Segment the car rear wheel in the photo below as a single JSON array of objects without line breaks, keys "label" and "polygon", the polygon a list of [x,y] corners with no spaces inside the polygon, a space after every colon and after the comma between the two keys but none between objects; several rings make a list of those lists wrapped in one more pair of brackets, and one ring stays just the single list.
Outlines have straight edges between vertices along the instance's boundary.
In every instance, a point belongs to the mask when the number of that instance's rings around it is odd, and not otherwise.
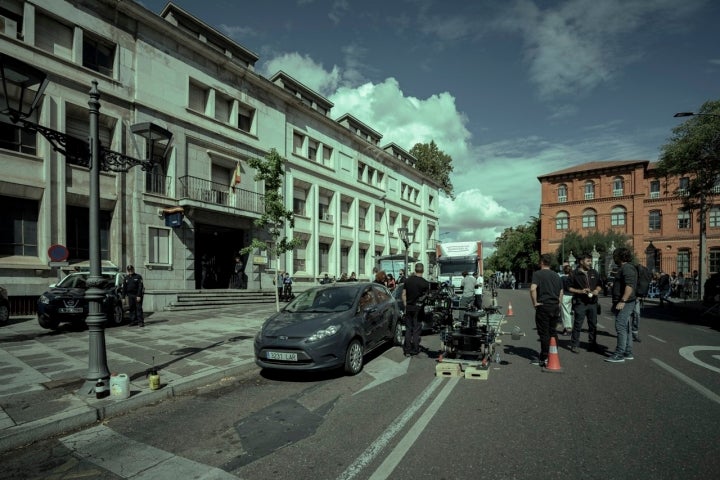
[{"label": "car rear wheel", "polygon": [[38,322],[41,327],[47,329],[56,330],[59,326],[59,321],[50,317],[48,317],[38,316]]},{"label": "car rear wheel", "polygon": [[363,349],[359,339],[353,339],[348,346],[346,353],[345,367],[344,368],[346,373],[350,375],[356,375],[363,369]]},{"label": "car rear wheel", "polygon": [[393,340],[395,346],[401,346],[404,342],[403,319],[396,320],[394,331]]}]

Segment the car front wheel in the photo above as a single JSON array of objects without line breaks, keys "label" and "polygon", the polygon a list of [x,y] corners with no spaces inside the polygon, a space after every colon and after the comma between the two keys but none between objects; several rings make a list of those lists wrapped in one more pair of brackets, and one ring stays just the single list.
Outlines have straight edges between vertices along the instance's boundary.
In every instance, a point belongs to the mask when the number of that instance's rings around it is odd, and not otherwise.
[{"label": "car front wheel", "polygon": [[363,369],[363,349],[359,339],[353,339],[348,346],[346,353],[345,367],[344,368],[346,373],[350,375],[356,375]]},{"label": "car front wheel", "polygon": [[38,316],[38,322],[41,327],[47,329],[56,330],[59,326],[59,321],[50,317]]},{"label": "car front wheel", "polygon": [[403,345],[404,341],[403,321],[402,319],[398,319],[395,324],[393,340],[395,346]]},{"label": "car front wheel", "polygon": [[108,317],[112,325],[121,325],[124,319],[124,313],[123,309],[122,304],[118,303],[115,306],[112,312]]}]

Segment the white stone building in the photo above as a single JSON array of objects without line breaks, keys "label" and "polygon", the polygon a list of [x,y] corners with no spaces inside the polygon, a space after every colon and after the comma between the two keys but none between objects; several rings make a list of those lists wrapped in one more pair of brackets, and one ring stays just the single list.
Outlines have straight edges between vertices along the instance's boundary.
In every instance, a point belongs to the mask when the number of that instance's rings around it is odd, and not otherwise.
[{"label": "white stone building", "polygon": [[[286,234],[303,239],[302,246],[279,259],[279,268],[290,272],[298,285],[315,283],[324,272],[334,276],[355,271],[359,278],[370,278],[378,257],[405,253],[396,231],[403,226],[416,233],[409,255],[426,263],[433,263],[439,218],[439,183],[415,170],[413,157],[393,142],[383,146],[381,134],[346,112],[334,113],[332,103],[281,71],[268,80],[253,71],[257,56],[170,2],[159,16],[130,0],[3,0],[0,4],[0,53],[45,70],[50,81],[32,121],[86,140],[89,132],[87,105],[91,81],[96,80],[101,93],[100,140],[107,148],[138,158],[147,158],[143,140],[130,132],[130,125],[149,121],[172,132],[173,138],[167,156],[153,155],[159,162],[151,173],[134,168],[125,173],[101,174],[101,247],[104,264],[121,268],[131,262],[147,281],[149,310],[161,308],[176,292],[201,288],[201,258],[214,273],[205,287],[226,289],[236,254],[253,239],[264,236],[253,224],[263,210],[263,184],[256,181],[246,159],[264,156],[273,147],[287,160],[284,187],[285,207],[295,212],[295,228]],[[88,171],[55,151],[42,135],[25,132],[0,114],[0,266],[0,283],[8,286],[12,297],[37,297],[59,274],[48,266],[47,250],[53,245],[65,245],[70,253],[68,270],[88,260]],[[264,266],[261,252],[245,258],[248,289],[272,288],[268,269],[278,267],[278,259]],[[182,212],[179,225],[166,226],[172,212]]]}]

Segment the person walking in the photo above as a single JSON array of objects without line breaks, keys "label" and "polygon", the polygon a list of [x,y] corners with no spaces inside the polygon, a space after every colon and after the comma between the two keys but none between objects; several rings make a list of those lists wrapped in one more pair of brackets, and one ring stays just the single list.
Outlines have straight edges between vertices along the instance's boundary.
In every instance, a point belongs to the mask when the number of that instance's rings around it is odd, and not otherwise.
[{"label": "person walking", "polygon": [[401,296],[405,310],[405,322],[406,328],[403,348],[405,356],[417,355],[420,351],[420,346],[422,327],[421,308],[422,310],[422,297],[428,293],[430,285],[428,281],[423,278],[424,266],[421,262],[415,263],[415,274],[409,277],[405,280]]},{"label": "person walking", "polygon": [[474,297],[474,301],[475,307],[479,310],[483,309],[482,297],[483,293],[484,280],[482,275],[478,272],[475,273],[475,279]]},{"label": "person walking", "polygon": [[533,273],[530,289],[530,296],[535,312],[535,321],[538,334],[540,338],[540,353],[537,361],[532,363],[542,366],[546,366],[549,353],[549,345],[551,336],[557,339],[555,327],[559,311],[562,294],[562,283],[558,274],[550,269],[552,258],[550,254],[542,254],[540,258],[540,269]]},{"label": "person walking", "polygon": [[[584,253],[580,256],[578,268],[573,272],[568,290],[572,297],[573,324],[570,350],[574,353],[579,353],[580,335],[584,321],[587,320],[588,330],[588,351],[598,351],[597,336],[597,318],[598,296],[602,289],[598,272],[592,268],[592,256]],[[563,290],[563,298],[566,296]]]},{"label": "person walking", "polygon": [[606,362],[621,363],[627,360],[633,360],[633,344],[631,330],[631,316],[635,309],[637,282],[637,270],[631,262],[632,254],[628,248],[620,247],[613,252],[613,259],[619,267],[613,287],[612,298],[612,310],[615,315],[615,325],[617,337],[617,343],[615,351],[611,356],[605,359]]},{"label": "person walking", "polygon": [[[671,290],[671,280],[669,275],[665,272],[661,270],[659,277],[657,281],[659,293],[659,305],[663,306],[666,301],[670,305],[672,305],[672,301],[670,300]],[[677,283],[679,292],[682,289],[681,284],[682,281],[680,276]]]},{"label": "person walking", "polygon": [[460,284],[462,291],[461,296],[459,300],[459,309],[467,309],[467,308],[474,303],[475,287],[475,278],[472,274],[471,276],[467,271],[463,271],[462,274],[463,277]]},{"label": "person walking", "polygon": [[135,326],[144,327],[144,315],[142,305],[144,294],[144,285],[142,276],[136,273],[133,265],[126,266],[127,275],[123,278],[122,293],[128,300],[130,321],[129,326]]},{"label": "person walking", "polygon": [[562,335],[571,335],[573,328],[573,294],[569,291],[572,283],[572,267],[566,264],[563,268],[563,273],[560,277],[562,282],[563,294],[561,304],[561,314],[560,314],[563,327]]}]

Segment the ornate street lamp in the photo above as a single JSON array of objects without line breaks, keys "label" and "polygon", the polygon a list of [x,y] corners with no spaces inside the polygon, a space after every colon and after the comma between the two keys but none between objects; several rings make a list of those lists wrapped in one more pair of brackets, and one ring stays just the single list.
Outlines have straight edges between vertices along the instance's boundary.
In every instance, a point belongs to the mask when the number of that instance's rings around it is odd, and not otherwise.
[{"label": "ornate street lamp", "polygon": [[167,151],[173,134],[162,127],[148,123],[131,126],[131,132],[146,138],[149,160],[139,160],[103,147],[99,140],[99,124],[100,94],[97,88],[97,81],[93,81],[89,96],[89,142],[28,121],[40,101],[48,81],[46,73],[15,58],[0,53],[0,78],[5,101],[0,107],[0,113],[8,116],[11,121],[26,131],[39,133],[50,142],[54,150],[64,155],[69,163],[89,168],[90,179],[89,202],[89,273],[85,297],[88,301],[89,313],[86,321],[89,332],[89,366],[85,382],[78,393],[90,394],[94,392],[94,386],[97,379],[108,380],[110,376],[107,361],[104,331],[106,318],[101,309],[104,293],[101,289],[100,214],[100,171],[126,172],[136,165],[149,172],[154,166],[153,154],[156,142],[166,142],[163,156]]},{"label": "ornate street lamp", "polygon": [[408,261],[409,257],[408,254],[409,246],[413,243],[415,232],[409,232],[407,228],[402,227],[398,229],[398,234],[405,248],[405,278],[409,277]]}]

